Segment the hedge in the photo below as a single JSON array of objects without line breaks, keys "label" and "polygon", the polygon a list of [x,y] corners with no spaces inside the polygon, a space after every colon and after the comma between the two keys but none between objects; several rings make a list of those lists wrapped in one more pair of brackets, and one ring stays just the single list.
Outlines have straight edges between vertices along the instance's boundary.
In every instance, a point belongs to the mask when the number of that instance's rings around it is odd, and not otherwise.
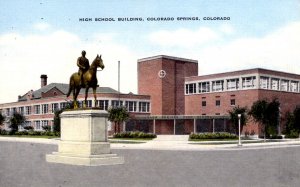
[{"label": "hedge", "polygon": [[125,132],[117,133],[112,136],[115,138],[154,138],[158,137],[156,135],[151,133],[147,133],[136,131],[134,132]]},{"label": "hedge", "polygon": [[56,132],[44,131],[21,131],[15,132],[13,133],[12,131],[0,130],[0,135],[9,135],[26,136],[60,136],[60,132]]},{"label": "hedge", "polygon": [[189,137],[190,140],[209,139],[237,139],[238,137],[237,135],[228,133],[226,132],[217,132],[215,133],[205,133],[191,134]]}]

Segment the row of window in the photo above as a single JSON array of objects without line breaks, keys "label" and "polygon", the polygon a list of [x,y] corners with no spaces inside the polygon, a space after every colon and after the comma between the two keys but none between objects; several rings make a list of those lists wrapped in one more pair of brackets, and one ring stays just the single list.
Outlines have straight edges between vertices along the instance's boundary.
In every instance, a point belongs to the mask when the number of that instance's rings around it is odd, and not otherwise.
[{"label": "row of window", "polygon": [[[125,105],[123,101],[116,100],[112,100],[111,105],[112,106],[124,106],[126,107],[129,112],[150,112],[150,102],[145,102],[129,101],[125,101]],[[136,107],[138,106],[138,108]],[[138,102],[138,105],[137,104]]]},{"label": "row of window", "polygon": [[[3,110],[4,114],[4,115],[9,116],[17,112],[23,114],[23,115],[40,114],[54,113],[56,111],[60,109],[66,108],[66,107],[68,103],[66,102],[62,102],[60,103],[44,104],[31,106],[19,107],[7,108]],[[150,102],[127,101],[124,102],[120,100],[111,100],[111,106],[126,106],[129,112],[150,112]],[[100,108],[100,110],[108,110],[109,104],[109,100],[97,100],[96,105],[96,106]],[[88,107],[92,107],[93,105],[93,101],[91,100],[87,100],[86,106]],[[80,101],[79,103],[80,107],[82,106],[83,102],[84,101]]]},{"label": "row of window", "polygon": [[235,78],[222,80],[206,81],[195,83],[190,83],[185,85],[185,93],[188,94],[204,93],[211,92],[218,92],[226,90],[233,90],[246,89],[257,88],[257,86],[261,89],[266,89],[282,91],[294,92],[298,92],[300,91],[299,86],[299,81],[285,79],[281,79],[272,77],[262,76],[259,77],[259,85],[258,85],[257,84],[257,80],[256,76],[248,76],[250,77]]},{"label": "row of window", "polygon": [[279,90],[283,91],[298,92],[299,90],[299,81],[290,80],[274,78],[262,76],[261,78],[260,76],[260,88],[264,89]]},{"label": "row of window", "polygon": [[[221,106],[221,100],[220,99],[216,99],[215,102],[215,106],[219,106],[217,107]],[[234,99],[230,99],[230,106],[235,106],[236,104],[236,100]],[[208,101],[204,100],[202,102],[202,107],[206,107],[207,106],[207,102]]]},{"label": "row of window", "polygon": [[[25,121],[24,127],[25,126],[33,126],[31,127],[35,128],[33,129],[38,131],[43,130],[43,126],[47,126],[51,124],[50,123],[49,120],[36,120],[34,121]],[[53,124],[53,121],[52,122]]]},{"label": "row of window", "polygon": [[[186,94],[204,93],[211,92],[217,92],[227,90],[235,90],[239,89],[240,83],[240,82],[239,78],[232,78],[234,79],[219,80],[209,81],[205,81],[203,82],[186,84]],[[245,89],[250,88],[255,88],[256,78],[255,76],[251,76],[249,77],[242,77],[242,83],[241,88]],[[197,83],[198,85],[198,91],[197,88]],[[226,82],[226,87],[225,84],[225,80]]]}]

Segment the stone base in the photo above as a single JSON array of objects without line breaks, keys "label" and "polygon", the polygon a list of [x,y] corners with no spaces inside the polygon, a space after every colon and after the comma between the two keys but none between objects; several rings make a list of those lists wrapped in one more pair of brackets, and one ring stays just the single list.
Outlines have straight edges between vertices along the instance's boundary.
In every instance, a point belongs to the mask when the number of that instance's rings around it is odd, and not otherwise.
[{"label": "stone base", "polygon": [[77,165],[94,166],[103,165],[107,165],[124,164],[124,157],[119,157],[115,154],[111,154],[110,148],[110,144],[107,140],[107,119],[108,113],[98,110],[90,109],[85,110],[74,110],[66,111],[61,114],[61,140],[58,145],[58,152],[54,152],[46,155],[46,160],[47,162]]},{"label": "stone base", "polygon": [[115,154],[111,154],[91,155],[78,155],[62,153],[54,152],[51,154],[47,154],[46,157],[46,161],[48,162],[65,164],[76,165],[92,166],[109,165],[123,164],[124,163],[124,159],[123,157],[119,157]]},{"label": "stone base", "polygon": [[110,154],[111,154],[110,147],[110,143],[108,142],[90,142],[72,141],[60,141],[58,145],[58,152],[62,154],[84,155],[88,155],[87,156],[91,155]]}]

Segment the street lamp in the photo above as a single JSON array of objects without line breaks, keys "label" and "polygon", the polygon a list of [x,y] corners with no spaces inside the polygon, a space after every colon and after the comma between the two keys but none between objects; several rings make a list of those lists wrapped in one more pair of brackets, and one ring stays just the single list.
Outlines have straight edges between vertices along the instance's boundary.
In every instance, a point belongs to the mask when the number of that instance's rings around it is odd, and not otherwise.
[{"label": "street lamp", "polygon": [[241,131],[240,133],[241,129],[241,114],[238,114],[238,118],[239,128],[239,135],[238,146],[242,146],[241,139]]}]

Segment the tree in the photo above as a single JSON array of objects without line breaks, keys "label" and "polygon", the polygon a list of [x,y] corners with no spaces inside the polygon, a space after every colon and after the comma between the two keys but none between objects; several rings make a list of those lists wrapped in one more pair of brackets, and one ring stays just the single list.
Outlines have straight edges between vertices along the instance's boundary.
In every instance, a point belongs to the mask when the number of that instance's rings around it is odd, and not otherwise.
[{"label": "tree", "polygon": [[253,117],[254,121],[261,124],[264,134],[264,139],[271,134],[273,135],[276,134],[276,127],[278,126],[279,118],[279,108],[280,104],[278,100],[276,99],[274,99],[270,102],[266,101],[268,100],[262,99],[264,100],[259,100],[253,103],[253,104],[249,112],[249,116],[250,115]]},{"label": "tree", "polygon": [[10,119],[10,125],[9,127],[11,128],[11,132],[13,133],[18,132],[19,128],[19,125],[23,125],[26,119],[22,114],[18,113],[14,113],[12,117]]},{"label": "tree", "polygon": [[0,126],[2,126],[4,122],[6,117],[4,115],[3,116],[1,112],[0,114]]},{"label": "tree", "polygon": [[241,107],[237,106],[239,107],[234,107],[233,109],[229,111],[230,119],[230,120],[234,126],[236,134],[238,132],[239,124],[238,114],[241,114],[241,133],[243,129],[243,126],[245,126],[247,122],[247,108],[245,107]]},{"label": "tree", "polygon": [[73,102],[68,102],[66,106],[65,107],[58,110],[55,110],[54,112],[53,127],[53,132],[60,132],[61,122],[60,115],[64,110],[74,108],[74,106],[72,106]]},{"label": "tree", "polygon": [[287,112],[286,115],[286,123],[284,133],[287,137],[299,137],[300,129],[300,108],[298,105],[294,110],[293,112]]},{"label": "tree", "polygon": [[60,132],[60,125],[61,127],[60,123],[61,125],[60,114],[65,110],[63,109],[59,109],[61,110],[57,110],[54,112],[53,127],[53,131],[56,132]]},{"label": "tree", "polygon": [[294,119],[294,123],[293,128],[299,135],[300,131],[300,106],[298,106],[294,109],[293,113]]},{"label": "tree", "polygon": [[120,126],[122,122],[123,124],[123,122],[128,120],[129,118],[129,112],[128,112],[126,107],[122,106],[118,107],[110,107],[108,110],[109,115],[108,118],[109,121],[114,122],[115,126],[115,131],[113,132],[117,133],[116,132],[120,133]]},{"label": "tree", "polygon": [[278,129],[280,118],[279,120],[280,115],[279,112],[280,114],[279,107],[280,109],[280,104],[278,100],[279,99],[273,99],[272,101],[268,103],[268,106],[266,112],[267,122],[267,132],[266,130],[267,136],[272,135],[277,135],[279,134]]}]

